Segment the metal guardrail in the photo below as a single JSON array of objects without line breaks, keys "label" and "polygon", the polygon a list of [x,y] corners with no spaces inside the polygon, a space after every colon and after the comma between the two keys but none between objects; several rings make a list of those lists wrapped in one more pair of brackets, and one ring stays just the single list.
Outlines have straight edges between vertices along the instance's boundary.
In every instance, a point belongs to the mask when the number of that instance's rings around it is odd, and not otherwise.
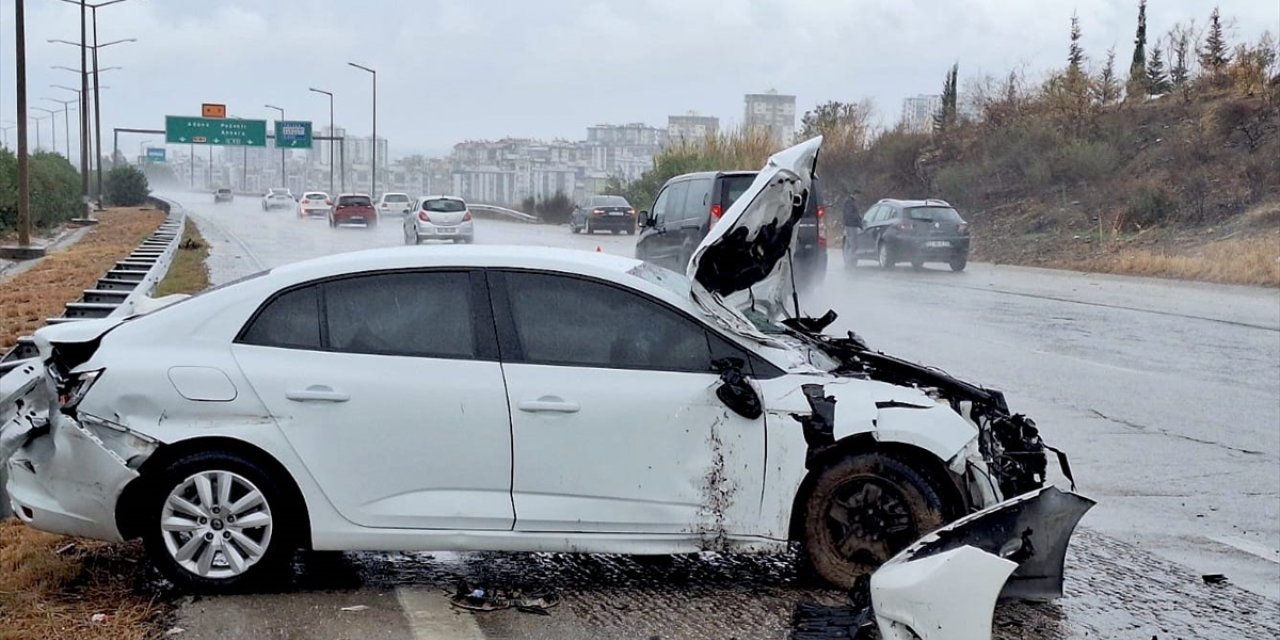
[{"label": "metal guardrail", "polygon": [[469,203],[468,206],[473,213],[481,213],[503,217],[526,223],[537,224],[541,223],[541,220],[535,216],[508,208],[495,205],[479,204]]},{"label": "metal guardrail", "polygon": [[[185,212],[177,203],[153,196],[147,199],[156,208],[166,212],[168,217],[153,234],[146,239],[127,257],[119,261],[101,277],[92,288],[86,289],[80,299],[67,303],[61,316],[49,318],[48,323],[52,324],[86,319],[127,316],[133,313],[139,299],[150,295],[167,272],[180,241],[185,223]],[[37,356],[34,342],[30,336],[19,337],[16,346],[0,357],[0,377],[1,387],[9,388],[4,376],[25,360]]]}]

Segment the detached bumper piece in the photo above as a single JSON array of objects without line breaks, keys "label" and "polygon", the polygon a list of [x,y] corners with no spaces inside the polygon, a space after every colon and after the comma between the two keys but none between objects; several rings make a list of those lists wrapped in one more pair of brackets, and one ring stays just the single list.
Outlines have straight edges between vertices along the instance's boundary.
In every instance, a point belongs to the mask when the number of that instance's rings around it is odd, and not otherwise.
[{"label": "detached bumper piece", "polygon": [[1080,519],[1095,504],[1094,500],[1050,486],[1013,498],[967,516],[919,540],[880,567],[870,579],[871,604],[883,640],[990,640],[995,601],[1000,598],[1046,601],[1062,596],[1065,553],[1071,536]]}]

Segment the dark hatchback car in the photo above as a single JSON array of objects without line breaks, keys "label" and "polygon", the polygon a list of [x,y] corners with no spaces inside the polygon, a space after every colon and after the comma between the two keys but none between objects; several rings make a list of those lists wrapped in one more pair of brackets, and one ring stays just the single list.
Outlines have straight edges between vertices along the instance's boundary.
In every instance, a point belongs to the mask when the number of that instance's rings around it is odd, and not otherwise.
[{"label": "dark hatchback car", "polygon": [[329,226],[335,228],[341,224],[362,223],[368,228],[375,228],[378,222],[378,216],[369,196],[361,194],[343,194],[338,197],[332,210],[329,215]]},{"label": "dark hatchback car", "polygon": [[901,200],[885,199],[876,203],[861,217],[859,228],[847,230],[846,237],[852,239],[844,246],[845,266],[854,267],[860,259],[875,259],[882,269],[891,269],[898,263],[907,262],[918,269],[928,262],[946,262],[953,271],[961,271],[966,267],[970,248],[970,237],[968,225],[954,208],[943,200]]},{"label": "dark hatchback car", "polygon": [[615,234],[622,232],[629,234],[635,234],[637,218],[635,210],[623,196],[611,195],[597,195],[588,197],[582,202],[577,204],[571,214],[569,225],[572,232],[576,234],[584,231],[590,234],[600,231],[610,231]]},{"label": "dark hatchback car", "polygon": [[[724,213],[749,187],[758,173],[754,171],[692,173],[670,178],[660,191],[649,212],[642,212],[642,229],[636,245],[636,258],[684,273],[695,249]],[[826,237],[824,224],[825,212],[819,182],[815,176],[814,196],[809,199],[805,213],[796,228],[794,261],[797,284],[803,287],[820,281],[826,270]]]}]

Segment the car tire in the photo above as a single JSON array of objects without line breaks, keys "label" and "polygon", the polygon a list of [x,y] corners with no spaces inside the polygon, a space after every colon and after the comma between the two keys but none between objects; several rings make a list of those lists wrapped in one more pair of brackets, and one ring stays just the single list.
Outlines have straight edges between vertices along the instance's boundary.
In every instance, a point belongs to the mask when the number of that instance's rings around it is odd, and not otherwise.
[{"label": "car tire", "polygon": [[618,229],[614,229],[612,230],[611,231],[612,235],[619,235],[621,232],[622,231]]},{"label": "car tire", "polygon": [[[946,507],[940,492],[923,473],[900,459],[888,454],[875,452],[842,457],[820,470],[804,505],[802,541],[804,562],[825,581],[841,589],[850,589],[857,577],[868,574],[916,540],[946,523]],[[879,524],[887,520],[892,524],[889,528]]]},{"label": "car tire", "polygon": [[967,267],[967,255],[965,256],[953,257],[949,263],[950,267],[953,272],[961,272]]},{"label": "car tire", "polygon": [[892,270],[895,266],[895,261],[896,256],[893,256],[889,246],[886,242],[881,242],[878,247],[877,256],[878,264],[882,270]]},{"label": "car tire", "polygon": [[[142,539],[150,560],[164,576],[184,590],[206,593],[234,593],[272,585],[288,574],[289,561],[299,542],[296,524],[305,518],[300,505],[291,504],[290,495],[272,474],[255,461],[231,452],[201,451],[175,459],[151,478],[139,512],[145,520]],[[251,518],[256,526],[242,526]]]},{"label": "car tire", "polygon": [[626,234],[629,235],[634,235],[635,233],[635,229],[633,228],[630,228],[626,229]]},{"label": "car tire", "polygon": [[589,235],[594,235],[595,231],[589,219],[585,224],[585,232]]},{"label": "car tire", "polygon": [[922,270],[924,265],[924,261],[919,259],[911,259],[911,265],[914,270],[918,271]]}]

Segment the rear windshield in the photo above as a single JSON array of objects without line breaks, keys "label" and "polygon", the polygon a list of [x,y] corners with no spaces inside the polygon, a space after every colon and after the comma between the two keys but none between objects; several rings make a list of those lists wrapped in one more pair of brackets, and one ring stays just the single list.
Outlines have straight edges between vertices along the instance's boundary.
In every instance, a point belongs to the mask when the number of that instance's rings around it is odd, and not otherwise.
[{"label": "rear windshield", "polygon": [[326,194],[320,193],[309,193],[304,195],[304,199],[311,200],[324,200],[327,198]]},{"label": "rear windshield", "polygon": [[435,199],[424,201],[423,209],[430,212],[460,212],[465,210],[466,206],[462,201],[450,199]]},{"label": "rear windshield", "polygon": [[592,199],[592,206],[630,207],[630,206],[627,200],[620,196],[598,196]]},{"label": "rear windshield", "polygon": [[218,188],[217,193],[224,194],[229,193],[232,191],[230,189],[222,188],[224,189],[219,189]]},{"label": "rear windshield", "polygon": [[273,188],[270,190],[270,194],[275,195],[288,195],[288,189],[277,188]]},{"label": "rear windshield", "polygon": [[372,206],[370,199],[366,196],[343,196],[339,198],[338,207],[355,206]]},{"label": "rear windshield", "polygon": [[385,194],[384,197],[384,201],[389,202],[409,202],[409,197],[404,194]]},{"label": "rear windshield", "polygon": [[739,175],[737,176],[725,176],[721,178],[722,185],[721,189],[720,202],[724,210],[727,210],[750,186],[755,179],[755,175]]},{"label": "rear windshield", "polygon": [[907,214],[910,219],[936,222],[959,222],[963,220],[958,213],[953,208],[947,207],[914,207],[906,209]]}]

